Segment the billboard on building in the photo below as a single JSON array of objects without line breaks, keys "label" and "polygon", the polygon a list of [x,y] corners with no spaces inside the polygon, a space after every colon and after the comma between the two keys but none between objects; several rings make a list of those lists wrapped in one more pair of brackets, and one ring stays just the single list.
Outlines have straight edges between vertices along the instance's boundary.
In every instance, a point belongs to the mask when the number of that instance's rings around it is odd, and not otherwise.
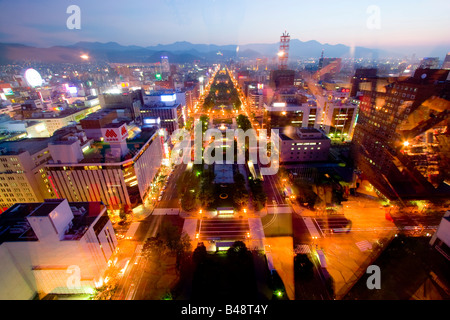
[{"label": "billboard on building", "polygon": [[116,128],[117,127],[111,127],[103,128],[101,129],[103,138],[105,142],[121,142],[125,140],[128,136],[128,132],[126,128],[126,124],[125,123],[120,126]]}]

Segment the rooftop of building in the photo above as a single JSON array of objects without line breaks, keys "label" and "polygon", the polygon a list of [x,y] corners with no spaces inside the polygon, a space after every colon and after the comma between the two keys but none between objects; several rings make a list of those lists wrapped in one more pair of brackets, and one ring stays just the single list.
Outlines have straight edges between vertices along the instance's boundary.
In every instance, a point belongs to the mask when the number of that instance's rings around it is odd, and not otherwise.
[{"label": "rooftop of building", "polygon": [[309,101],[306,103],[301,103],[303,104],[288,102],[274,102],[270,105],[264,104],[264,107],[267,111],[272,112],[294,111],[301,110],[299,109],[310,107],[318,107],[316,106],[314,101]]},{"label": "rooftop of building", "polygon": [[152,127],[143,127],[141,131],[137,134],[131,138],[126,140],[126,142],[129,152],[121,157],[120,161],[117,159],[109,159],[107,155],[111,149],[110,143],[97,141],[92,144],[90,149],[84,153],[84,159],[78,163],[102,163],[121,162],[134,157],[148,141],[157,132],[158,128]]},{"label": "rooftop of building", "polygon": [[59,130],[54,133],[53,136],[44,138],[25,138],[17,140],[11,141],[0,141],[0,155],[17,155],[27,151],[32,155],[48,147],[48,143],[54,143],[59,140],[66,135],[77,131],[76,127],[70,126],[72,127],[66,127]]},{"label": "rooftop of building", "polygon": [[61,204],[63,200],[61,199],[53,199],[51,200],[47,200],[35,208],[34,211],[29,214],[29,216],[47,216],[57,207]]},{"label": "rooftop of building", "polygon": [[[37,241],[38,239],[27,219],[28,216],[47,216],[65,199],[49,199],[41,203],[17,203],[4,212],[0,214],[0,245],[4,242],[31,241]],[[99,202],[68,202],[69,206],[74,216],[72,220],[72,225],[65,233],[61,240],[79,240],[87,230],[103,211],[105,207],[103,203]]]},{"label": "rooftop of building", "polygon": [[141,107],[141,110],[150,109],[172,109],[180,107],[182,105],[179,103],[175,103],[172,105],[167,105],[163,102],[158,101],[158,102],[147,103]]},{"label": "rooftop of building", "polygon": [[301,128],[287,127],[285,128],[272,128],[274,129],[278,129],[280,133],[279,134],[280,139],[288,141],[291,140],[330,140],[323,132],[318,129],[314,128]]},{"label": "rooftop of building", "polygon": [[46,119],[63,118],[67,117],[79,112],[84,111],[88,109],[93,107],[69,107],[60,112],[48,111],[41,111],[41,110],[34,112],[31,118],[28,118],[24,120],[35,119]]},{"label": "rooftop of building", "polygon": [[153,91],[149,93],[146,93],[145,96],[155,96],[168,95],[176,93],[181,93],[184,91],[177,89],[169,89],[165,90],[161,90]]}]

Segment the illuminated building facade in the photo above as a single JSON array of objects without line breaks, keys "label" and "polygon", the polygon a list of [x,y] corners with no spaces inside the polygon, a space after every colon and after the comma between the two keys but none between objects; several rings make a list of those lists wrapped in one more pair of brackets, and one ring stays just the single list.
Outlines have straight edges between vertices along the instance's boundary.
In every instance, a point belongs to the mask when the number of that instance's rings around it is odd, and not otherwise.
[{"label": "illuminated building facade", "polygon": [[51,155],[48,146],[50,142],[58,137],[52,137],[50,138],[39,138],[23,139],[16,141],[7,141],[0,143],[0,212],[4,211],[15,203],[20,202],[39,202],[45,199],[56,197],[50,179],[48,179],[45,165],[51,159]]},{"label": "illuminated building facade", "polygon": [[[101,201],[111,209],[117,209],[132,208],[141,203],[145,200],[155,177],[161,165],[163,152],[162,140],[157,129],[151,128],[135,133],[133,137],[128,137],[126,123],[111,123],[103,128],[103,141],[95,141],[87,148],[62,143],[55,151],[53,157],[53,163],[47,164],[47,170],[60,197],[73,201]],[[69,159],[62,159],[59,155],[68,153],[73,147],[79,151],[70,153],[74,156]],[[80,156],[80,147],[82,152]]]},{"label": "illuminated building facade", "polygon": [[317,107],[313,101],[302,104],[293,104],[285,102],[274,102],[269,106],[264,103],[264,128],[270,131],[271,128],[284,127],[290,126],[295,127],[315,127],[317,116]]},{"label": "illuminated building facade", "polygon": [[413,77],[402,80],[398,80],[391,82],[380,78],[381,85],[370,84],[361,90],[362,94],[358,119],[353,137],[354,155],[358,167],[374,186],[378,190],[390,199],[416,199],[434,197],[448,197],[449,193],[448,176],[448,163],[449,159],[448,146],[448,118],[450,111],[450,88],[448,78],[449,71],[436,69],[417,69]]},{"label": "illuminated building facade", "polygon": [[315,128],[298,128],[289,127],[285,128],[279,128],[280,150],[280,163],[305,162],[325,161],[328,159],[329,149],[332,141],[322,132]]},{"label": "illuminated building facade", "polygon": [[96,285],[102,283],[102,274],[108,266],[108,261],[117,248],[117,242],[114,230],[107,214],[106,206],[100,202],[69,202],[65,199],[53,199],[37,203],[17,203],[8,210],[0,215],[0,248],[0,300],[22,300],[33,299],[38,295],[40,299],[49,294],[92,294]]}]

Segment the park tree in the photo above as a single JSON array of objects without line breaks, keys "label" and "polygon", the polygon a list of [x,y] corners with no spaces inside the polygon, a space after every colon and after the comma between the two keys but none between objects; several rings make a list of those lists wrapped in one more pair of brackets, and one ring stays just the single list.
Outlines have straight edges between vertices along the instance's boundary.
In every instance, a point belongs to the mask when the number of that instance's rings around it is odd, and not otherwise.
[{"label": "park tree", "polygon": [[245,131],[252,128],[251,122],[250,121],[246,115],[241,114],[236,118],[236,122],[238,126],[238,127]]},{"label": "park tree", "polygon": [[250,181],[250,187],[252,194],[253,200],[253,204],[256,210],[258,211],[264,208],[265,204],[267,200],[267,196],[264,190],[261,180],[257,179]]},{"label": "park tree", "polygon": [[199,120],[202,124],[202,133],[204,134],[208,128],[210,119],[209,118],[209,117],[205,115],[201,115],[199,118]]},{"label": "park tree", "polygon": [[196,265],[202,264],[206,259],[207,257],[207,252],[206,248],[203,243],[202,243],[197,246],[193,253],[193,260]]},{"label": "park tree", "polygon": [[238,173],[234,175],[234,187],[233,200],[234,204],[239,208],[242,208],[248,205],[249,195],[249,194],[246,187],[245,180],[244,176],[240,173]]},{"label": "park tree", "polygon": [[227,251],[227,257],[233,261],[234,262],[244,263],[247,262],[251,253],[248,249],[243,241],[235,241],[232,245]]}]

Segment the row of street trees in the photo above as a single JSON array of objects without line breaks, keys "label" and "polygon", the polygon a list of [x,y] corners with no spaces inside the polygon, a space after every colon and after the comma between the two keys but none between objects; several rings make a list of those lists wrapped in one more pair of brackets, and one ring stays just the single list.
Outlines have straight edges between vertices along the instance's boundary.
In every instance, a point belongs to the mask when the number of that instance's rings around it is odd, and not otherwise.
[{"label": "row of street trees", "polygon": [[206,110],[209,110],[219,104],[231,104],[235,109],[239,109],[241,105],[239,95],[230,78],[228,74],[224,75],[217,74],[208,94],[206,97],[203,105]]}]

